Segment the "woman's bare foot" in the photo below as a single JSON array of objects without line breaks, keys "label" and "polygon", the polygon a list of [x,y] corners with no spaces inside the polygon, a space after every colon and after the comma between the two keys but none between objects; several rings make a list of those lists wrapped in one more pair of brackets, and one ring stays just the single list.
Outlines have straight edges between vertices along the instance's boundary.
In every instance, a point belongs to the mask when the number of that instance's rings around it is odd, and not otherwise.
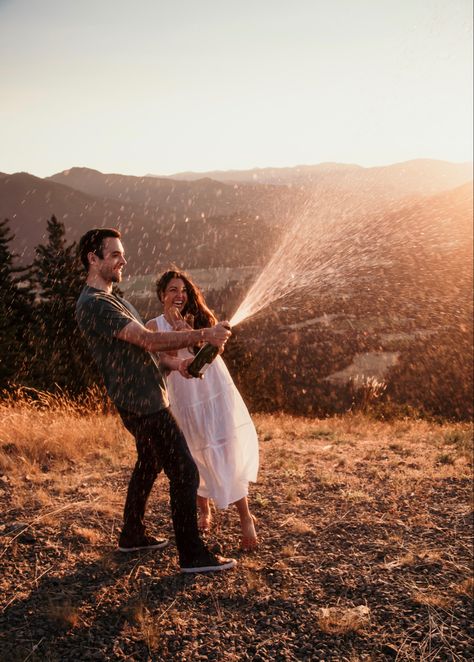
[{"label": "woman's bare foot", "polygon": [[210,508],[209,499],[202,497],[198,495],[197,499],[198,519],[198,527],[200,531],[205,532],[209,531],[211,527],[212,517]]},{"label": "woman's bare foot", "polygon": [[251,514],[250,517],[245,519],[241,521],[242,530],[241,549],[244,551],[252,551],[258,547],[258,539],[255,527],[256,522],[256,518]]},{"label": "woman's bare foot", "polygon": [[212,517],[210,511],[206,513],[202,512],[198,512],[198,526],[199,530],[203,532],[207,532],[209,531],[211,527]]}]

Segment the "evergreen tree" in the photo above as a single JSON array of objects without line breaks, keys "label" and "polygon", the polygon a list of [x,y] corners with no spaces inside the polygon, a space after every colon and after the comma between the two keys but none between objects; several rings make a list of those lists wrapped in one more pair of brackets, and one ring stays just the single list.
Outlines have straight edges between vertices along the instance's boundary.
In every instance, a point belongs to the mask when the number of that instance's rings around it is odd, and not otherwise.
[{"label": "evergreen tree", "polygon": [[16,256],[11,250],[9,246],[14,237],[9,228],[9,220],[0,221],[0,387],[4,388],[20,381],[27,368],[30,338],[33,295],[30,288],[27,269],[13,266]]},{"label": "evergreen tree", "polygon": [[75,304],[84,283],[84,273],[77,257],[77,248],[75,243],[67,245],[64,224],[52,216],[47,223],[48,243],[36,247],[36,255],[33,265],[33,271],[38,293],[38,300],[35,313],[38,342],[35,360],[35,380],[45,389],[52,390],[58,386],[72,393],[81,392],[91,381],[88,357],[75,318]]}]

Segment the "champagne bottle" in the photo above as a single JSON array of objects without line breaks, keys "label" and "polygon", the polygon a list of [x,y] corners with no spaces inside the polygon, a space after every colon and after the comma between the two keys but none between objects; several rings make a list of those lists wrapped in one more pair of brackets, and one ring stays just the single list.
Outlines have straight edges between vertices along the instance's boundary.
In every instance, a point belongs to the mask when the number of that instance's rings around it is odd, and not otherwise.
[{"label": "champagne bottle", "polygon": [[194,377],[197,378],[201,377],[206,370],[219,353],[219,348],[210,343],[206,343],[197,353],[187,369],[189,373]]}]

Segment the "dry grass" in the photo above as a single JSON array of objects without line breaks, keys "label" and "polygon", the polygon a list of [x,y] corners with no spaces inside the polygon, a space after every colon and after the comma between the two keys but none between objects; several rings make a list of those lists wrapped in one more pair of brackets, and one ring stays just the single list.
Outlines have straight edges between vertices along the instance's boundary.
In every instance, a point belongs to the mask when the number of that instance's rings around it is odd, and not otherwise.
[{"label": "dry grass", "polygon": [[116,467],[133,446],[130,436],[114,414],[105,415],[100,413],[100,402],[94,392],[80,402],[72,402],[62,394],[55,396],[30,389],[16,393],[8,399],[0,402],[0,470],[10,475],[20,474],[33,482],[41,481],[41,475],[54,464],[56,469],[66,469],[71,462],[98,462]]},{"label": "dry grass", "polygon": [[[238,554],[240,536],[235,509],[215,513],[216,539],[227,553],[240,556],[237,571],[216,576],[178,578],[174,544],[161,553],[118,558],[114,551],[130,469],[135,459],[133,441],[116,416],[102,413],[98,402],[72,404],[60,397],[53,399],[30,393],[0,405],[0,495],[3,517],[0,523],[0,562],[5,566],[0,581],[4,612],[0,612],[0,658],[12,660],[146,660],[175,659],[181,662],[208,659],[271,661],[275,659],[398,660],[470,659],[467,629],[468,607],[473,594],[469,529],[472,522],[469,495],[471,426],[407,420],[384,423],[357,414],[322,420],[276,415],[255,415],[260,440],[261,466],[258,485],[251,488],[251,505],[257,517],[261,547],[249,555]],[[160,474],[150,499],[147,518],[153,529],[172,537],[166,478]]]},{"label": "dry grass", "polygon": [[470,577],[457,584],[453,587],[455,594],[468,597],[472,601],[474,601],[474,577]]},{"label": "dry grass", "polygon": [[354,632],[359,632],[367,627],[370,623],[370,610],[367,606],[361,605],[359,606],[346,608],[340,607],[329,607],[320,608],[317,617],[317,622],[319,629],[326,633],[339,635]]},{"label": "dry grass", "polygon": [[[398,467],[398,472],[411,474],[417,469],[424,475],[441,471],[446,477],[460,466],[466,466],[471,458],[472,440],[472,426],[468,424],[436,424],[420,420],[406,420],[389,423],[374,420],[359,414],[342,416],[321,420],[276,414],[254,416],[263,448],[271,441],[272,452],[268,454],[267,461],[272,470],[283,470],[287,478],[301,478],[308,466],[317,466],[320,459],[335,461],[329,473],[326,461],[319,477],[324,484],[337,483],[336,471],[345,472],[354,468],[350,450],[355,444],[366,452],[364,458],[367,462],[377,461],[382,465],[391,459],[390,468]],[[9,476],[17,474],[38,487],[45,479],[45,474],[53,465],[56,470],[66,471],[71,463],[105,465],[112,469],[120,467],[133,453],[133,441],[115,414],[101,414],[102,402],[94,391],[80,402],[73,403],[61,394],[54,396],[29,389],[13,394],[10,399],[0,402],[0,471]],[[409,459],[415,454],[420,461],[419,447],[432,450],[424,455],[422,465],[414,466]],[[292,486],[288,486],[288,498],[297,501],[297,496]],[[386,443],[381,447],[379,438],[384,438]],[[277,444],[280,439],[290,443]],[[352,496],[357,499],[357,489]],[[308,441],[314,442],[308,449]]]},{"label": "dry grass", "polygon": [[54,603],[51,602],[46,610],[46,617],[53,622],[54,626],[61,629],[67,629],[77,627],[80,622],[79,609],[70,603],[69,599],[65,598],[63,601]]},{"label": "dry grass", "polygon": [[448,609],[452,606],[453,602],[453,598],[449,596],[444,595],[434,592],[424,592],[416,590],[412,595],[412,599],[419,604],[424,605],[431,607],[437,607],[443,609]]}]

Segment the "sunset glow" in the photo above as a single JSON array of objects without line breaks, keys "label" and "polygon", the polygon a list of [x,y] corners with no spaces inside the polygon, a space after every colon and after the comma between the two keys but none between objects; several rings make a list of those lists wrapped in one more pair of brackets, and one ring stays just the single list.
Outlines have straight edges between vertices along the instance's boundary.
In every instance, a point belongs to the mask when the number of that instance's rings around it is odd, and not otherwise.
[{"label": "sunset glow", "polygon": [[459,162],[472,160],[472,4],[467,0],[449,1],[403,0],[397,4],[372,0],[348,1],[302,0],[291,6],[281,1],[226,3],[208,0],[198,4],[185,0],[175,5],[143,0],[133,5],[123,0],[109,0],[68,3],[52,0],[36,3],[26,0],[0,0],[0,63],[2,86],[0,172],[25,170],[42,177],[75,165],[128,174],[171,174],[179,171],[282,166],[331,161],[373,166],[419,158],[436,158]]}]

